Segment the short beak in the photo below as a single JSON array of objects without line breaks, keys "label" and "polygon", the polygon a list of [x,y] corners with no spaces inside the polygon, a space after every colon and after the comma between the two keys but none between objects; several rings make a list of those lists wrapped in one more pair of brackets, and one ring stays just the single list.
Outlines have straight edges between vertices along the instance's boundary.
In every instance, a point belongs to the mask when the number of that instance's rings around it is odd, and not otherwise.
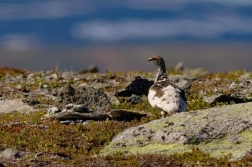
[{"label": "short beak", "polygon": [[149,62],[153,60],[154,59],[150,58],[148,60]]}]

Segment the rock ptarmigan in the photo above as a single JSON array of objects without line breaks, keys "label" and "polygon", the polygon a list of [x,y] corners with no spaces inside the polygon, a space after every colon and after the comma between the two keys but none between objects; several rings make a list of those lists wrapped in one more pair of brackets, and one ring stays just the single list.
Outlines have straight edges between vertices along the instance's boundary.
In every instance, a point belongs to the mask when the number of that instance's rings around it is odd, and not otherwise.
[{"label": "rock ptarmigan", "polygon": [[150,88],[148,94],[148,100],[152,107],[153,107],[161,111],[162,118],[163,117],[167,115],[171,115],[174,114],[178,112],[182,112],[185,110],[187,103],[184,90],[179,87],[171,82],[168,78],[167,74],[166,73],[166,68],[165,63],[163,58],[159,56],[153,56],[148,60],[156,65],[158,69],[158,73],[156,74],[156,78],[153,85]]}]

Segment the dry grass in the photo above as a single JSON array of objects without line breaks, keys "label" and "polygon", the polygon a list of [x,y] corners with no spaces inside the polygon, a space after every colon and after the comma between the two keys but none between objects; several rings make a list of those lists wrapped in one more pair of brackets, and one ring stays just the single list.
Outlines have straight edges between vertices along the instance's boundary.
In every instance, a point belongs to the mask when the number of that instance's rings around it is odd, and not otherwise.
[{"label": "dry grass", "polygon": [[22,151],[41,152],[63,152],[71,156],[78,154],[93,155],[99,153],[99,150],[109,143],[114,136],[123,130],[131,126],[139,124],[137,121],[128,122],[110,121],[96,122],[92,121],[84,125],[83,124],[67,125],[61,124],[56,120],[47,119],[43,119],[44,111],[27,114],[16,113],[5,115],[0,115],[0,120],[2,120],[0,123],[0,142],[2,146],[7,147],[15,148]]},{"label": "dry grass", "polygon": [[18,76],[16,75],[28,73],[28,71],[26,70],[14,68],[5,67],[1,67],[0,70],[0,79],[1,79],[7,74],[9,74],[13,76]]}]

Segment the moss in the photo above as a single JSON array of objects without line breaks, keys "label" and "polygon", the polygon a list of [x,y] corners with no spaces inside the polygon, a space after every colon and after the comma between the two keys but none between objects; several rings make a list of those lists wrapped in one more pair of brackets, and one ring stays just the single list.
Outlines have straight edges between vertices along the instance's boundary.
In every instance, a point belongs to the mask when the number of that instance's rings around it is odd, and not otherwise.
[{"label": "moss", "polygon": [[164,153],[168,155],[178,153],[188,152],[192,149],[190,147],[185,145],[170,144],[164,145],[165,144],[152,143],[154,144],[149,144],[142,147],[133,146],[119,147],[116,149],[115,150],[105,149],[101,152],[101,155],[109,155],[116,153],[114,152],[120,153],[135,154],[135,155],[139,153],[142,154],[146,153],[150,154],[155,153],[160,153],[160,152]]},{"label": "moss", "polygon": [[232,142],[229,142],[226,137],[219,140],[213,141],[209,143],[203,143],[197,146],[198,148],[204,152],[208,152],[212,157],[216,157],[220,158],[221,157],[228,156],[232,159],[234,160],[239,159],[245,155],[246,153],[246,152],[250,151],[250,147],[252,142],[252,131],[250,130],[246,130],[248,131],[245,131],[236,136],[237,137],[241,137],[241,141],[240,145],[239,143],[236,144]]},{"label": "moss", "polygon": [[208,167],[217,166],[221,166],[225,167],[232,166],[234,167],[239,166],[249,166],[250,162],[249,161],[241,163],[239,162],[229,162],[227,157],[222,158],[218,159],[210,157],[209,154],[201,152],[198,148],[192,148],[190,151],[182,154],[175,154],[167,156],[168,155],[162,154],[143,154],[129,155],[121,154],[119,153],[112,156],[103,156],[93,157],[85,159],[82,160],[84,161],[75,162],[74,165],[81,164],[85,161],[86,166],[132,166],[136,167],[141,166],[172,166],[170,167],[177,166],[204,166]]}]

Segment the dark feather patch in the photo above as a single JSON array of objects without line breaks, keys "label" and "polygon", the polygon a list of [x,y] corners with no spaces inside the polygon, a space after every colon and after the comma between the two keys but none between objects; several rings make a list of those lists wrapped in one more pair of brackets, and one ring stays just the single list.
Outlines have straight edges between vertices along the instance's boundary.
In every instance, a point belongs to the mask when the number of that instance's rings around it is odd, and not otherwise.
[{"label": "dark feather patch", "polygon": [[164,93],[161,89],[165,87],[168,87],[169,85],[176,88],[180,90],[180,95],[183,100],[187,103],[187,100],[185,96],[185,91],[181,88],[175,84],[173,83],[169,80],[163,80],[165,81],[160,81],[156,82],[152,85],[150,89],[156,91],[156,96],[158,97],[162,97]]}]

